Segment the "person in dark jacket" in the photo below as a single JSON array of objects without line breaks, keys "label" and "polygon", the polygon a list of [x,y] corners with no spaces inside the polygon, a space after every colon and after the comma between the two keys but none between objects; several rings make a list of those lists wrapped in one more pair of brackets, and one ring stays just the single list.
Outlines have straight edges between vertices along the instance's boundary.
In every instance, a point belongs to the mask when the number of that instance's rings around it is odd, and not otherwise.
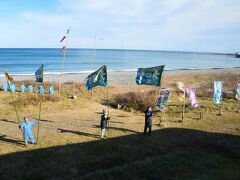
[{"label": "person in dark jacket", "polygon": [[101,139],[105,138],[104,137],[107,126],[107,121],[110,120],[110,117],[107,116],[107,110],[105,109],[103,109],[103,115],[101,117],[101,125],[100,123],[101,131]]},{"label": "person in dark jacket", "polygon": [[150,135],[151,135],[152,125],[152,121],[153,117],[152,108],[149,106],[145,112],[145,122],[144,131],[144,135],[146,135],[147,133],[147,129],[149,129],[148,134]]}]

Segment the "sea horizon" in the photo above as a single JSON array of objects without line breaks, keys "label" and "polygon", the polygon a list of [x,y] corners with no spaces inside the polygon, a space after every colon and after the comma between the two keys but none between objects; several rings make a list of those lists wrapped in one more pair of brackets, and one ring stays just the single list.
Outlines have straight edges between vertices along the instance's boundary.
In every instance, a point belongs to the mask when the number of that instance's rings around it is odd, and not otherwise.
[{"label": "sea horizon", "polygon": [[[79,48],[73,47],[75,48],[70,47],[72,48],[66,48],[69,50],[108,50],[125,51],[149,51],[166,52],[170,52],[187,53],[192,53],[209,54],[214,54],[231,55],[235,55],[236,52],[226,52],[208,51],[200,51],[182,50],[175,50],[157,49],[135,49],[121,48],[123,49],[117,48],[84,48]],[[0,49],[55,49],[60,50],[60,48],[58,47],[9,47],[0,47]]]},{"label": "sea horizon", "polygon": [[[178,51],[160,50],[151,50],[129,49],[102,49],[80,48],[68,48],[63,74],[90,73],[99,68],[104,64],[108,66],[108,71],[135,71],[140,67],[151,67],[161,65],[165,65],[165,71],[182,70],[195,70],[218,69],[225,69],[238,68],[240,67],[238,59],[234,58],[234,54],[227,53],[205,52]],[[44,63],[44,74],[61,74],[61,65],[63,58],[63,53],[60,52],[59,48],[0,48],[0,72],[1,76],[4,69],[15,75],[33,75],[40,65]]]}]

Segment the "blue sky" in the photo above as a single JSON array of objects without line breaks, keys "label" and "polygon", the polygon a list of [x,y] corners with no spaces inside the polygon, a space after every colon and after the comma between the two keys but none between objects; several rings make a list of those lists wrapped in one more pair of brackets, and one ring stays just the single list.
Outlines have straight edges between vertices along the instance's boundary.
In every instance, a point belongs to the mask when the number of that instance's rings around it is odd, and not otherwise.
[{"label": "blue sky", "polygon": [[98,37],[97,38],[96,48],[143,49],[170,50],[217,52],[227,52],[232,53],[240,50],[240,0],[48,0],[7,0],[0,2],[0,18],[1,26],[0,30],[1,48],[29,47],[36,48],[55,48],[61,46],[59,41],[71,24],[72,27],[69,39],[69,47],[78,48],[92,48],[94,36]]}]

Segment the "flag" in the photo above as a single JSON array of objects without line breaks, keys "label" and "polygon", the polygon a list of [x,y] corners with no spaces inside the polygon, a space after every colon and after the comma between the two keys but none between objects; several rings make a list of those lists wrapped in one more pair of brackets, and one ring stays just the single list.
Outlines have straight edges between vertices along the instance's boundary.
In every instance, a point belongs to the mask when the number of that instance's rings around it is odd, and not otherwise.
[{"label": "flag", "polygon": [[156,104],[157,110],[163,111],[167,108],[169,96],[170,96],[170,90],[166,89],[162,90],[161,90],[160,94],[157,99],[157,103]]},{"label": "flag", "polygon": [[190,104],[192,108],[197,108],[199,106],[197,102],[196,96],[196,92],[195,88],[186,88],[186,91],[189,97]]},{"label": "flag", "polygon": [[214,95],[213,99],[214,103],[218,105],[219,104],[221,104],[222,98],[222,89],[223,85],[222,81],[215,81],[214,84]]},{"label": "flag", "polygon": [[64,45],[60,50],[60,52],[63,52],[64,51],[66,47]]},{"label": "flag", "polygon": [[7,80],[8,81],[12,83],[14,83],[14,78],[6,71],[4,71],[4,74]]},{"label": "flag", "polygon": [[176,82],[177,86],[178,89],[184,92],[185,92],[185,86],[183,82]]},{"label": "flag", "polygon": [[240,83],[239,83],[236,88],[236,99],[240,100]]},{"label": "flag", "polygon": [[86,89],[89,90],[96,86],[102,86],[106,87],[108,86],[107,75],[107,66],[105,65],[103,66],[99,69],[88,76],[86,80]]},{"label": "flag", "polygon": [[148,85],[161,86],[161,82],[164,66],[164,65],[160,66],[159,66],[147,68],[138,68],[136,79],[136,83],[139,85],[145,84]]},{"label": "flag", "polygon": [[44,83],[43,82],[43,69],[44,71],[43,67],[43,63],[40,68],[39,66],[39,68],[35,73],[36,78],[36,82]]},{"label": "flag", "polygon": [[61,44],[66,38],[66,36],[63,36],[63,37],[60,41]]}]

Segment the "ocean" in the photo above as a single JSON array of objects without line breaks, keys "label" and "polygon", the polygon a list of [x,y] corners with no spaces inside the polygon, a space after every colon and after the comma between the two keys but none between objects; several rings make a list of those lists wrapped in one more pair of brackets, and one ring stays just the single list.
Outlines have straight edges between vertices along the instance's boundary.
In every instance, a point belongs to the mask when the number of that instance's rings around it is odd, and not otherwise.
[{"label": "ocean", "polygon": [[[161,65],[165,65],[165,70],[172,71],[182,69],[186,70],[189,69],[202,69],[235,68],[240,67],[240,59],[235,58],[233,54],[207,53],[188,52],[168,51],[159,51],[137,50],[123,50],[101,49],[94,50],[92,49],[68,49],[64,69],[64,73],[87,73],[97,69],[103,65],[107,65],[109,71],[136,71],[140,67],[149,67]],[[12,74],[17,75],[33,75],[35,71],[39,68],[41,64],[44,64],[44,68],[45,74],[59,74],[61,71],[61,62],[63,59],[63,54],[57,49],[48,49],[26,48],[2,48],[0,51],[0,74],[2,75],[4,70],[6,70]]]}]

